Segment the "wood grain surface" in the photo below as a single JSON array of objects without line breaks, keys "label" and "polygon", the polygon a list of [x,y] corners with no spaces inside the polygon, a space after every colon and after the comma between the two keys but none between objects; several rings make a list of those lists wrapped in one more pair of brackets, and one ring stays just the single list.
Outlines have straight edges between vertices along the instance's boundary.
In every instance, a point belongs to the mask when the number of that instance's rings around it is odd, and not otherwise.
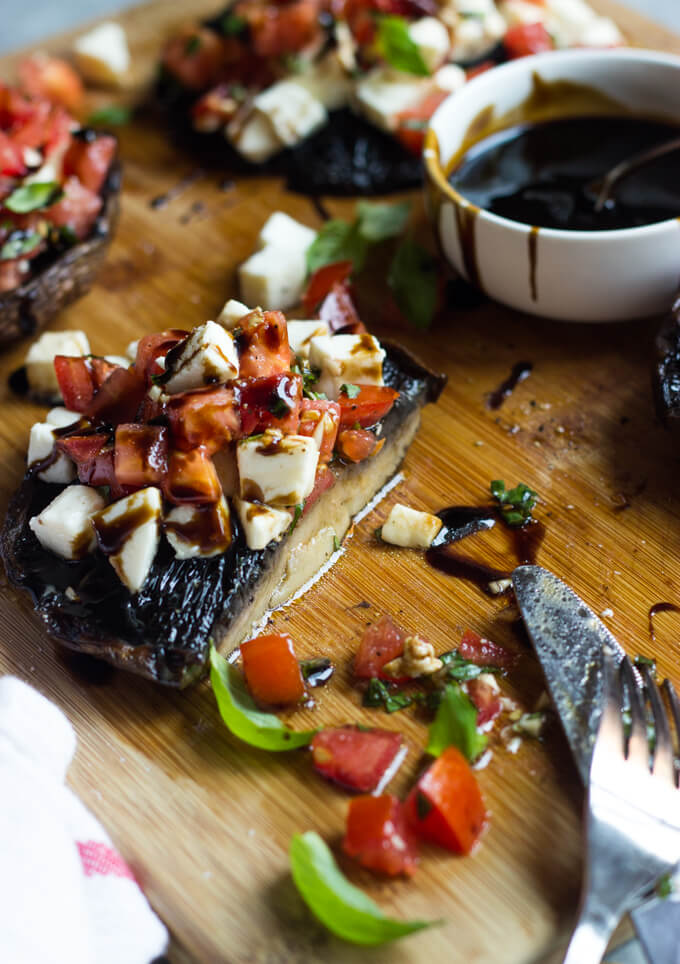
[{"label": "wood grain surface", "polygon": [[[334,846],[341,837],[348,798],[313,775],[306,753],[269,755],[241,745],[223,728],[207,683],[179,694],[117,672],[96,681],[54,648],[32,611],[31,600],[2,583],[0,673],[11,672],[29,681],[63,708],[78,730],[79,746],[68,780],[111,834],[176,941],[175,962],[391,962],[439,961],[520,964],[542,961],[559,946],[573,917],[580,876],[580,791],[565,746],[555,730],[543,742],[525,741],[515,756],[495,743],[493,760],[479,775],[492,823],[477,854],[464,859],[424,847],[421,868],[411,882],[381,882],[343,861],[346,872],[391,914],[443,920],[441,925],[384,948],[365,951],[335,940],[314,922],[296,894],[288,872],[287,849],[293,832],[315,829]],[[404,462],[404,481],[356,528],[339,563],[302,598],[273,617],[273,628],[291,632],[300,657],[329,654],[338,668],[333,683],[320,693],[315,709],[294,714],[295,727],[356,721],[401,730],[411,749],[391,789],[403,794],[421,765],[426,725],[407,712],[388,717],[362,708],[350,685],[349,662],[365,625],[385,611],[444,650],[452,648],[468,626],[524,653],[505,689],[531,709],[541,690],[540,672],[513,628],[498,615],[502,605],[428,567],[419,553],[377,546],[373,533],[396,500],[435,511],[445,505],[483,502],[492,478],[526,482],[539,492],[547,536],[538,560],[569,582],[597,611],[612,610],[606,622],[629,651],[657,656],[660,672],[680,683],[677,615],[658,616],[656,644],[650,639],[646,612],[655,601],[677,600],[680,571],[680,506],[677,493],[678,452],[655,419],[650,388],[651,348],[658,321],[595,326],[554,323],[514,313],[488,302],[471,309],[451,302],[443,318],[427,335],[399,329],[398,337],[431,365],[449,373],[449,384],[439,404],[424,411],[422,430]],[[148,203],[195,167],[192,158],[177,152],[145,113],[120,132],[125,174],[121,224],[104,269],[92,292],[60,316],[53,327],[86,329],[95,353],[116,352],[145,331],[195,325],[214,315],[227,297],[236,294],[235,267],[251,252],[257,232],[271,210],[281,209],[315,227],[321,223],[313,205],[272,179],[245,179],[222,191],[218,174],[209,172],[164,208],[154,211]],[[0,511],[23,474],[29,427],[45,410],[11,396],[5,380],[26,354],[22,343],[0,361]],[[119,18],[128,29],[136,65],[134,82],[122,99],[139,97],[166,32],[183,16],[184,2],[171,0],[128,11]],[[680,39],[605,0],[597,7],[615,15],[631,42],[680,52]],[[485,397],[520,359],[534,363],[533,373],[497,413],[487,410]],[[467,546],[493,563],[512,564],[512,556],[501,532],[476,536]],[[375,292],[376,319],[365,319],[379,335],[395,334]],[[328,200],[331,213],[350,216],[352,203]],[[17,57],[4,59],[1,74],[10,77]],[[65,36],[46,46],[55,51],[68,47]],[[195,3],[192,10],[215,10],[220,3]]]}]

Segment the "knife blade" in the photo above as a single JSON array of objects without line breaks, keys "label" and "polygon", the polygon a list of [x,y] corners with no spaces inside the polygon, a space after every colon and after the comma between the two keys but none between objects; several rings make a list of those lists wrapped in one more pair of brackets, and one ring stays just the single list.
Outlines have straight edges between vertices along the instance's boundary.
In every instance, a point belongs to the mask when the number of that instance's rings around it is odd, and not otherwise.
[{"label": "knife blade", "polygon": [[[587,786],[594,743],[601,714],[603,687],[602,653],[606,647],[618,662],[625,652],[614,636],[581,598],[554,574],[540,566],[523,565],[513,571],[512,580],[518,606],[531,641],[543,670],[547,687],[556,709],[583,783]],[[680,964],[680,896],[676,899],[648,898],[630,913],[645,954],[651,964]],[[676,891],[680,888],[680,872],[676,869],[674,883]]]}]

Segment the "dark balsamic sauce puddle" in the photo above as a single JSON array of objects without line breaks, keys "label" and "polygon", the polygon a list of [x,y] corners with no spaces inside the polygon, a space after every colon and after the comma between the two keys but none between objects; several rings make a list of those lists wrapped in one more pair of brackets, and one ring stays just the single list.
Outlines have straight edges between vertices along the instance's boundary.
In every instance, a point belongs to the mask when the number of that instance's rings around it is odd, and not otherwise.
[{"label": "dark balsamic sauce puddle", "polygon": [[505,400],[510,396],[518,385],[529,377],[533,369],[533,363],[525,361],[521,361],[514,365],[509,376],[492,392],[487,395],[487,407],[492,410],[496,410],[500,408]]}]

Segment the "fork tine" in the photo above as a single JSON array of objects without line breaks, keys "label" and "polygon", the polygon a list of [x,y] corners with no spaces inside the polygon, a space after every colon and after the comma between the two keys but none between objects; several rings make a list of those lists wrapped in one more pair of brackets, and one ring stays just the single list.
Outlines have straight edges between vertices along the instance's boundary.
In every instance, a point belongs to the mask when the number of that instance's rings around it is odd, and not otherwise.
[{"label": "fork tine", "polygon": [[649,767],[650,752],[647,734],[646,714],[643,698],[629,659],[626,655],[621,661],[620,668],[624,685],[627,689],[629,700],[631,719],[631,729],[628,744],[628,758]]},{"label": "fork tine", "polygon": [[672,742],[668,720],[660,693],[654,677],[648,666],[643,666],[643,674],[654,720],[655,730],[655,748],[652,769],[653,775],[665,778],[669,777],[675,785],[675,771]]},{"label": "fork tine", "polygon": [[619,752],[623,753],[625,742],[625,733],[621,713],[621,681],[617,666],[611,651],[605,648],[603,652],[603,707],[593,753],[591,765],[591,775],[596,771],[596,760],[600,757],[608,757],[612,746],[616,747]]},{"label": "fork tine", "polygon": [[[678,739],[680,742],[680,703],[675,688],[670,680],[667,677],[663,682],[662,687],[666,694],[671,711]],[[678,781],[678,774],[676,770],[676,781],[676,785]]]}]

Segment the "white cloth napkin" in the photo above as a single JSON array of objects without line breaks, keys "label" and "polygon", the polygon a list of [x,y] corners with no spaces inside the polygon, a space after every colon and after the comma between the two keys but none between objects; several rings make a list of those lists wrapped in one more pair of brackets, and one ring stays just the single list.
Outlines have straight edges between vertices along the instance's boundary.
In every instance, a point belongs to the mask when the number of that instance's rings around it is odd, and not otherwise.
[{"label": "white cloth napkin", "polygon": [[77,745],[74,730],[62,711],[21,680],[5,676],[0,679],[0,959],[7,964],[148,964],[167,949],[167,931],[150,907],[126,863],[115,850],[106,832],[63,781]]}]

